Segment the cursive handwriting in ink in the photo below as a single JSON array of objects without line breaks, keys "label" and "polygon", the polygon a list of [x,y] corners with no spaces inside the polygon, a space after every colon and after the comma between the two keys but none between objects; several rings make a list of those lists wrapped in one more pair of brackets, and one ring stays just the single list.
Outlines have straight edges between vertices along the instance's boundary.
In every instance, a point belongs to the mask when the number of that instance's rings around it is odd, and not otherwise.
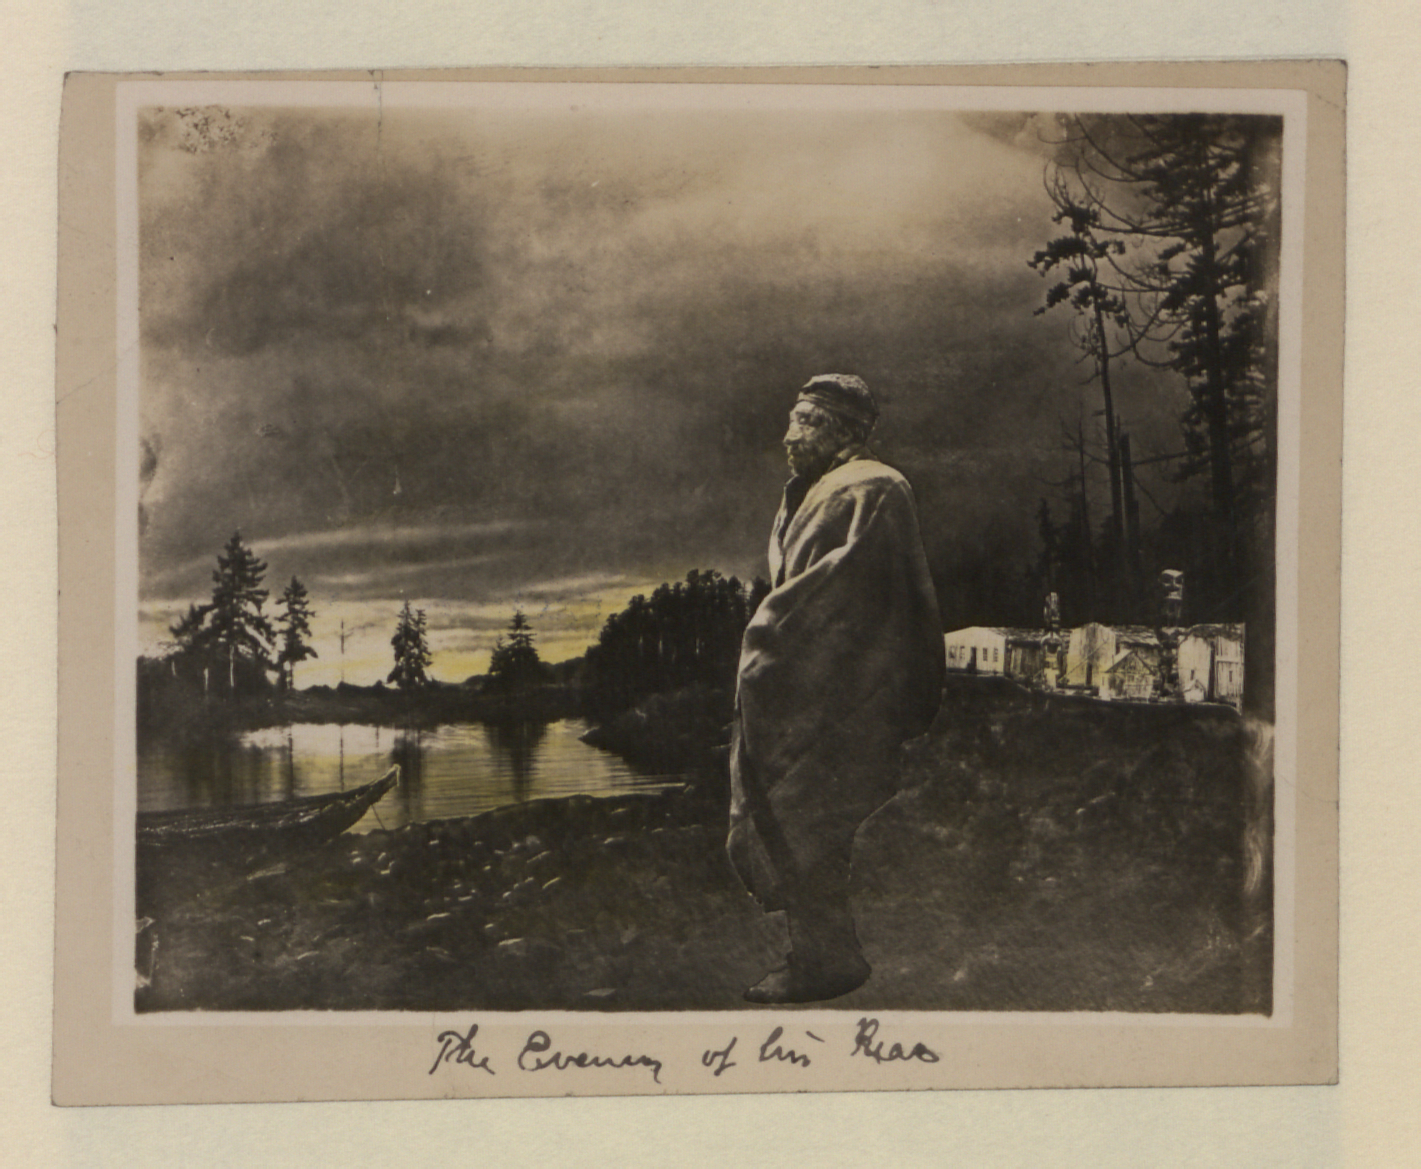
[{"label": "cursive handwriting in ink", "polygon": [[879,1028],[879,1020],[862,1018],[858,1021],[858,1029],[852,1055],[864,1054],[879,1063],[916,1060],[927,1063],[939,1062],[939,1055],[921,1043],[916,1043],[906,1053],[899,1043],[894,1042],[885,1054],[883,1041],[874,1042]]},{"label": "cursive handwriting in ink", "polygon": [[625,1055],[618,1058],[593,1055],[585,1052],[574,1054],[555,1052],[545,1058],[538,1058],[552,1047],[552,1040],[546,1031],[535,1030],[528,1037],[517,1059],[517,1065],[522,1071],[535,1072],[547,1069],[564,1070],[572,1067],[581,1068],[601,1068],[648,1067],[652,1072],[654,1081],[659,1083],[659,1074],[662,1067],[661,1061],[647,1055]]},{"label": "cursive handwriting in ink", "polygon": [[[781,1047],[779,1041],[784,1033],[783,1028],[777,1025],[759,1048],[759,1062],[766,1062],[774,1060],[789,1062],[794,1066],[803,1067],[810,1067],[811,1060],[809,1056],[797,1052],[792,1048]],[[824,1041],[811,1033],[806,1032],[809,1037],[823,1043]]]},{"label": "cursive handwriting in ink", "polygon": [[728,1045],[722,1049],[707,1050],[701,1055],[703,1066],[710,1068],[714,1067],[713,1075],[717,1077],[730,1067],[739,1066],[735,1062],[730,1060],[729,1057],[737,1042],[738,1038],[733,1036]]},{"label": "cursive handwriting in ink", "polygon": [[490,1065],[488,1056],[478,1056],[474,1047],[474,1040],[479,1028],[476,1022],[470,1026],[467,1033],[462,1035],[454,1030],[446,1030],[439,1035],[435,1041],[443,1045],[428,1073],[432,1076],[442,1063],[449,1062],[466,1065],[471,1068],[480,1068],[491,1075],[496,1074]]}]

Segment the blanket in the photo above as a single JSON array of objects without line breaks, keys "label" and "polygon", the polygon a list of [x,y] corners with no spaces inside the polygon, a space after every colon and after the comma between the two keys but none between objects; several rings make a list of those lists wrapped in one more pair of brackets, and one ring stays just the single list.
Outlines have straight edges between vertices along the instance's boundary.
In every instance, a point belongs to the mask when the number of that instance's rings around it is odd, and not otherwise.
[{"label": "blanket", "polygon": [[942,631],[910,486],[903,476],[865,453],[838,464],[807,488],[792,479],[772,532],[769,557],[774,587],[758,608],[745,631],[739,670],[732,758],[731,860],[765,909],[785,908],[786,887],[846,880],[849,853],[857,826],[896,792],[902,743],[926,731],[939,706],[945,665]]}]

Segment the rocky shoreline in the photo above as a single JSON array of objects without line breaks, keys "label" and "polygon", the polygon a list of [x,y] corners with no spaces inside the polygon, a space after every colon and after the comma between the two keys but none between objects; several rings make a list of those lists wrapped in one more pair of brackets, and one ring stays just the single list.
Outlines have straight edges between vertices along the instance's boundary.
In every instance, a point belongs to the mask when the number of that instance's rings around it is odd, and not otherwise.
[{"label": "rocky shoreline", "polygon": [[[699,804],[685,789],[648,795],[537,801],[473,817],[342,837],[309,852],[140,857],[139,915],[153,935],[145,947],[140,933],[138,1009],[455,1009],[469,1004],[471,994],[487,1009],[644,1007],[669,980],[699,983],[696,1006],[714,1006],[741,978],[733,957],[717,956],[691,936],[716,918],[739,917],[748,943],[740,964],[753,967],[769,954],[765,929],[718,854],[718,834],[696,814]],[[696,889],[693,902],[672,893]]]}]

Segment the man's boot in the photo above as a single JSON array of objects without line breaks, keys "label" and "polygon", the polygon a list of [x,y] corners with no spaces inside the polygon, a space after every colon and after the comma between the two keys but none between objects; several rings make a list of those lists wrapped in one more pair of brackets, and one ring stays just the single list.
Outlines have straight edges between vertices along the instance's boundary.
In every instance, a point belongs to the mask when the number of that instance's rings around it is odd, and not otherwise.
[{"label": "man's boot", "polygon": [[815,906],[789,910],[788,917],[791,948],[784,966],[772,971],[745,992],[744,998],[751,1003],[794,1003],[822,1001],[839,997],[863,985],[871,975],[871,967],[861,954],[848,906]]}]

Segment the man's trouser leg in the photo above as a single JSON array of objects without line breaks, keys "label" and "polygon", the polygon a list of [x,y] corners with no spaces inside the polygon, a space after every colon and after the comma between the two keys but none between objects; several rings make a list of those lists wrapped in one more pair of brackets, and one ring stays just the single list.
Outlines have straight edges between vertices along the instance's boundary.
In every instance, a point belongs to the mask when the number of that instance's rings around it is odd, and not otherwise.
[{"label": "man's trouser leg", "polygon": [[841,836],[788,891],[787,912],[791,946],[790,962],[808,977],[843,978],[868,974],[868,966],[862,955],[849,903],[849,883],[852,834],[841,831]]},{"label": "man's trouser leg", "polygon": [[849,857],[852,846],[852,834],[845,834],[842,840],[833,841],[807,866],[784,883],[785,905],[791,945],[786,964],[748,990],[745,997],[751,1002],[776,1003],[824,1001],[843,995],[864,984],[871,972],[859,949],[848,900]]}]

